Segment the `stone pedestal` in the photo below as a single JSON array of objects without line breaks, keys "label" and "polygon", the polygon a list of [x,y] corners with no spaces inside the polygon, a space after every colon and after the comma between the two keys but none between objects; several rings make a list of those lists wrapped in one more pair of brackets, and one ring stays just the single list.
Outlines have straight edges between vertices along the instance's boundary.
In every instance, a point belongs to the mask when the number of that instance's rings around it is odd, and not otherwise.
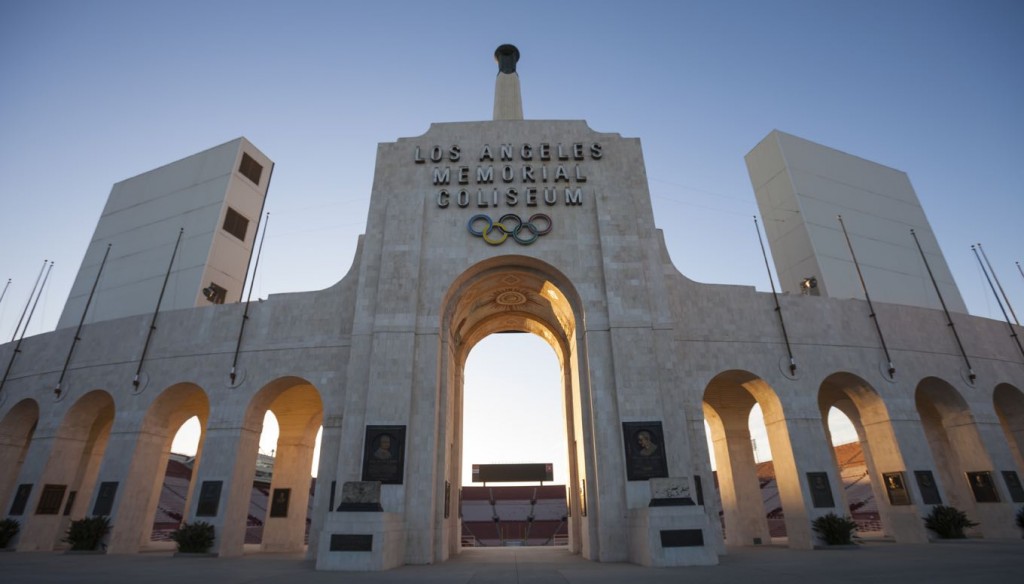
[{"label": "stone pedestal", "polygon": [[318,544],[316,570],[351,571],[383,571],[402,565],[405,552],[405,526],[400,514],[384,512],[335,512],[329,514],[324,523]]},{"label": "stone pedestal", "polygon": [[702,506],[666,506],[631,509],[629,517],[630,547],[629,556],[630,562],[646,566],[661,567],[703,565],[716,565],[720,562],[714,548],[715,535]]}]

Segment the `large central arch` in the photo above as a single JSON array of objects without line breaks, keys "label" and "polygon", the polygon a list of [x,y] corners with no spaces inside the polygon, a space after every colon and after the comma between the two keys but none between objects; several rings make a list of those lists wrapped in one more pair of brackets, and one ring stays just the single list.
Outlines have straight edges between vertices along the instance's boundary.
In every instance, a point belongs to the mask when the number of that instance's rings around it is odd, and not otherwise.
[{"label": "large central arch", "polygon": [[[588,447],[591,422],[590,412],[581,396],[585,386],[579,373],[586,370],[577,323],[581,321],[581,301],[575,289],[565,276],[548,264],[535,259],[519,256],[504,256],[482,262],[468,269],[455,280],[445,296],[441,318],[441,398],[448,412],[441,472],[436,474],[445,481],[437,488],[457,491],[461,488],[464,370],[466,361],[474,346],[490,334],[504,332],[529,332],[542,338],[554,349],[560,364],[565,411],[569,475],[569,515],[570,549],[588,558],[597,557],[597,539],[591,532],[597,524],[593,510],[584,518],[584,507],[581,503],[593,454]],[[449,512],[443,521],[441,548],[451,555],[459,552],[461,527],[458,512]]]}]

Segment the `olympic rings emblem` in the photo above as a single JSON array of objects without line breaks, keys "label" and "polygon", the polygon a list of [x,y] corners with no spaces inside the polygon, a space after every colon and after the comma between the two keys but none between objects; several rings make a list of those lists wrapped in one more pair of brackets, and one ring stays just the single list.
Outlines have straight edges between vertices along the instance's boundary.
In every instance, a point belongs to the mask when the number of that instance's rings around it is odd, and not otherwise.
[{"label": "olympic rings emblem", "polygon": [[[496,223],[487,214],[478,214],[471,217],[467,225],[468,232],[476,237],[480,237],[488,244],[494,246],[500,245],[510,236],[518,243],[522,245],[531,245],[541,236],[550,232],[553,224],[551,219],[548,215],[540,213],[532,215],[525,223],[518,215],[509,213],[502,216]],[[482,226],[478,230],[477,225]]]}]

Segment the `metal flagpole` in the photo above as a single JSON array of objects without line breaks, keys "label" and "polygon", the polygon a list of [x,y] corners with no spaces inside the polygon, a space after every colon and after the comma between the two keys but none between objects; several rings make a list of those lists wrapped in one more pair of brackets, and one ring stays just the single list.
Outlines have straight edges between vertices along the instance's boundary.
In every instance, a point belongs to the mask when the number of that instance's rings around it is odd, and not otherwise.
[{"label": "metal flagpole", "polygon": [[2,293],[0,293],[0,303],[2,303],[3,298],[4,298],[9,287],[12,281],[13,280],[9,278],[6,284]]},{"label": "metal flagpole", "polygon": [[1010,320],[990,277],[983,264],[981,258],[978,253],[978,249],[972,244],[971,248],[982,269],[999,306],[1006,322],[1010,330],[1010,335],[1016,343],[1023,356],[1024,354],[1024,350],[1013,326],[1010,322]]},{"label": "metal flagpole", "polygon": [[263,230],[260,241],[253,270],[248,294],[244,308],[239,332],[230,373],[230,379],[232,386],[236,380],[236,370],[241,343],[246,322],[248,319],[248,312],[255,281],[256,274],[269,221],[269,213],[267,213],[263,226]]},{"label": "metal flagpole", "polygon": [[971,365],[951,317],[930,267],[917,237],[914,228],[910,231],[924,263],[947,320],[947,324],[951,329],[968,369],[970,382],[972,383],[976,380],[976,376]]},{"label": "metal flagpole", "polygon": [[775,304],[775,310],[778,315],[789,358],[789,368],[791,375],[795,375],[797,368],[784,322],[781,306],[778,299],[778,295],[776,290],[767,258],[766,250],[763,241],[756,216],[754,216],[754,221],[766,268],[768,273]]},{"label": "metal flagpole", "polygon": [[38,275],[22,313],[21,317],[20,317],[12,336],[11,342],[15,341],[18,335],[18,332],[27,313],[33,297],[36,293],[36,289],[42,276],[48,260],[44,259],[40,272]]},{"label": "metal flagpole", "polygon": [[1020,327],[1020,323],[998,278],[998,277],[990,263],[980,241],[977,245],[978,250],[980,250],[990,273],[996,284],[1013,318],[1014,322]]},{"label": "metal flagpole", "polygon": [[81,340],[80,334],[83,327],[87,312],[91,304],[101,275],[109,254],[112,244],[108,244],[89,295],[71,345],[60,376],[54,390],[57,397],[61,395],[61,386],[64,379],[73,353],[76,346],[77,342]]},{"label": "metal flagpole", "polygon": [[841,215],[836,215],[841,226],[845,239],[856,269],[870,312],[869,316],[874,322],[888,365],[888,373],[891,379],[894,379],[895,368],[889,352],[875,311],[863,276],[844,222]]},{"label": "metal flagpole", "polygon": [[156,321],[169,278],[180,242],[183,232],[183,228],[180,228],[164,280],[161,289],[157,304],[152,317],[150,326],[135,375],[132,381],[133,386],[137,388],[140,384],[139,377],[152,335],[156,328]]},{"label": "metal flagpole", "polygon": [[[46,274],[42,281],[42,285],[39,287],[39,291],[34,300],[30,297],[32,307],[28,314],[28,318],[25,321],[25,327],[22,329],[21,334],[13,351],[9,362],[2,379],[0,379],[0,391],[2,391],[13,365],[16,356],[21,352],[20,348],[39,300],[42,294],[53,266],[54,262],[50,261],[49,267],[46,271]],[[34,286],[33,292],[36,290]]]}]

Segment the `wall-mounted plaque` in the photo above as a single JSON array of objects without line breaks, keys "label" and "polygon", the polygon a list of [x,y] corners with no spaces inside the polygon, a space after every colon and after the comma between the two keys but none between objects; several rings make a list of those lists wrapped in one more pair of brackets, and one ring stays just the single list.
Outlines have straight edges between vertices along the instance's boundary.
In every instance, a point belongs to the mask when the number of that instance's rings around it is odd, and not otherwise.
[{"label": "wall-mounted plaque", "polygon": [[888,496],[890,504],[895,506],[900,505],[911,505],[911,500],[910,495],[905,483],[904,477],[902,472],[892,472],[890,473],[883,473],[882,477]]},{"label": "wall-mounted plaque", "polygon": [[668,477],[666,457],[661,422],[652,421],[650,422],[623,422],[623,431],[626,461],[627,480],[647,480],[651,478],[661,478]]},{"label": "wall-mounted plaque", "polygon": [[444,518],[449,518],[450,514],[450,509],[451,489],[449,481],[445,481],[444,496]]},{"label": "wall-mounted plaque", "polygon": [[1012,470],[1005,470],[1001,472],[1013,502],[1020,503],[1024,502],[1024,488],[1017,473]]},{"label": "wall-mounted plaque", "polygon": [[330,535],[330,551],[355,552],[372,552],[373,534],[335,534]]},{"label": "wall-mounted plaque", "polygon": [[808,472],[806,475],[814,508],[829,508],[835,506],[833,497],[827,474],[826,472]]},{"label": "wall-mounted plaque", "polygon": [[68,496],[67,500],[64,507],[63,514],[65,516],[70,516],[74,503],[76,499],[77,491],[71,491]]},{"label": "wall-mounted plaque", "polygon": [[290,488],[275,488],[273,491],[269,513],[269,517],[287,517],[291,490]]},{"label": "wall-mounted plaque", "polygon": [[36,515],[56,515],[60,513],[65,494],[67,489],[66,485],[45,484],[43,488],[37,506]]},{"label": "wall-mounted plaque", "polygon": [[704,545],[703,533],[701,529],[676,529],[672,530],[660,530],[661,548],[688,547],[698,547]]},{"label": "wall-mounted plaque", "polygon": [[223,481],[203,481],[200,491],[196,513],[196,517],[212,517],[218,514],[219,504]]},{"label": "wall-mounted plaque", "polygon": [[384,484],[403,484],[404,460],[405,426],[367,426],[364,447],[362,481],[378,481]]},{"label": "wall-mounted plaque", "polygon": [[970,485],[976,501],[980,503],[999,502],[1000,499],[993,480],[991,472],[987,471],[976,471],[966,473],[968,481]]},{"label": "wall-mounted plaque", "polygon": [[942,504],[942,499],[933,475],[931,471],[927,470],[916,470],[914,474],[922,496],[922,502],[926,505],[938,505]]},{"label": "wall-mounted plaque", "polygon": [[99,487],[94,505],[93,512],[93,516],[110,515],[112,511],[114,502],[118,487],[118,482],[114,481],[102,482]]},{"label": "wall-mounted plaque", "polygon": [[28,483],[24,484],[20,484],[18,487],[10,509],[8,514],[12,516],[19,516],[24,513],[33,485]]}]

